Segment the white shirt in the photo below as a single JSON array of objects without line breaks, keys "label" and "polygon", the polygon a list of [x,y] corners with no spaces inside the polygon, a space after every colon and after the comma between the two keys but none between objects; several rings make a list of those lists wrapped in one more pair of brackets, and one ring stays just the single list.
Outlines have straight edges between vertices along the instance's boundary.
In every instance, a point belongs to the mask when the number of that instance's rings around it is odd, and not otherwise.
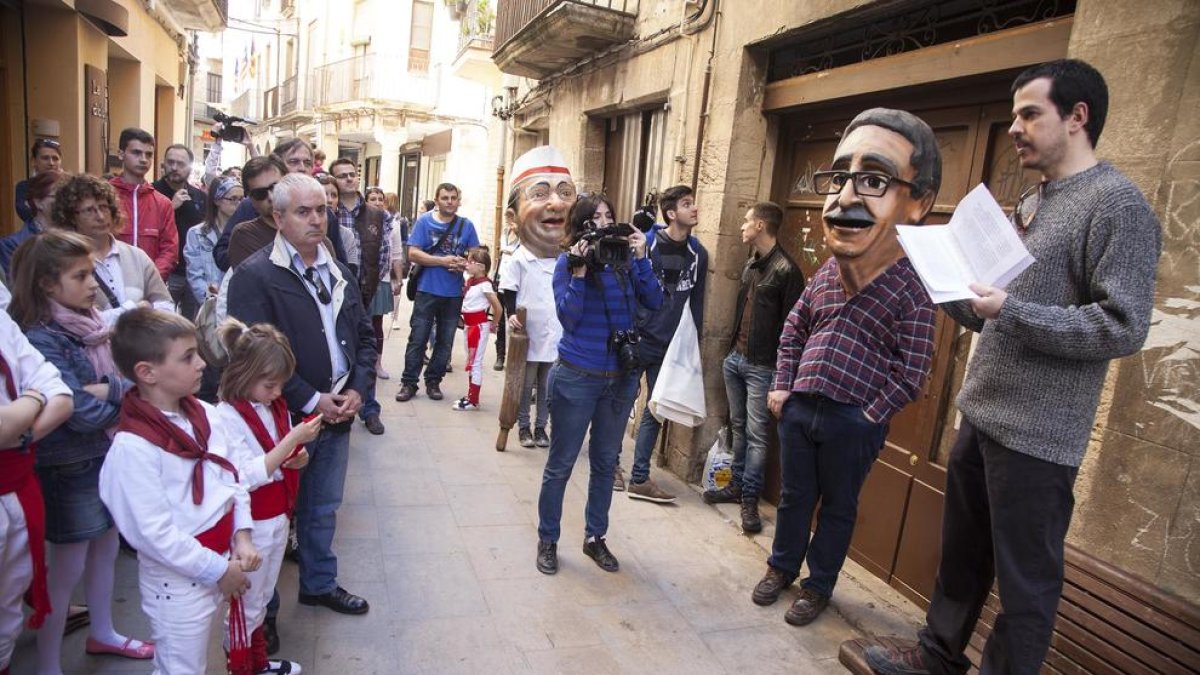
[{"label": "white shirt", "polygon": [[517,291],[515,306],[528,308],[525,328],[529,338],[527,362],[554,362],[558,355],[558,344],[563,332],[556,313],[552,281],[556,258],[537,258],[526,247],[519,247],[508,259],[510,264],[502,270],[500,284],[502,290]]},{"label": "white shirt", "polygon": [[[265,458],[266,449],[261,446],[248,424],[231,404],[223,401],[216,406],[218,417],[232,449],[234,463],[248,491],[252,491],[263,485],[283,478],[282,472],[278,469],[271,475],[267,474]],[[269,407],[260,403],[252,402],[252,406],[271,437],[276,439],[278,432]]]},{"label": "white shirt", "polygon": [[485,280],[479,283],[469,286],[464,295],[461,311],[464,313],[472,312],[487,311],[491,305],[487,295],[496,293],[490,281]]},{"label": "white shirt", "polygon": [[[335,307],[338,303],[332,299],[335,292],[335,280],[330,269],[333,264],[325,246],[318,246],[315,266],[317,275],[331,296],[331,303],[321,303],[315,286],[305,278],[306,265],[295,247],[283,237],[278,237],[283,243],[293,268],[301,278],[303,284],[319,310],[331,360],[331,365],[334,383],[340,381],[349,373],[350,367],[348,360],[342,349],[337,336]],[[319,393],[304,407],[305,413],[314,410],[319,399]],[[348,286],[348,292],[358,292],[355,287]]]},{"label": "white shirt", "polygon": [[11,302],[12,297],[10,292],[4,284],[0,282],[0,311],[6,312]]},{"label": "white shirt", "polygon": [[[193,504],[192,475],[195,461],[169,453],[137,435],[122,431],[115,436],[100,473],[99,493],[122,534],[139,555],[176,573],[206,585],[215,585],[228,567],[226,558],[202,546],[194,537],[211,528],[232,508],[235,531],[252,529],[253,525],[247,488],[229,472],[210,460],[203,463],[204,493],[201,505]],[[200,401],[211,427],[208,452],[233,461],[230,444],[215,408]],[[183,415],[163,411],[169,421],[193,435],[192,425]]]},{"label": "white shirt", "polygon": [[[72,396],[72,391],[62,380],[59,370],[31,345],[13,319],[5,312],[0,312],[0,352],[7,363],[14,379],[15,389],[18,395],[27,390],[36,390],[45,396],[47,400],[58,395]],[[0,404],[6,404],[12,401],[0,376]]]}]

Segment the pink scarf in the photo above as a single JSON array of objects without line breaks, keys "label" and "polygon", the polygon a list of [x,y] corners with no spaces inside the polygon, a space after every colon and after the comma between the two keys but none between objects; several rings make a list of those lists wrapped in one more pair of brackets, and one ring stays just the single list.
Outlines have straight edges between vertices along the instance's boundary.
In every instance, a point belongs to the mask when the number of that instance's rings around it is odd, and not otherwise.
[{"label": "pink scarf", "polygon": [[91,307],[84,313],[69,309],[51,299],[50,304],[52,320],[57,323],[73,336],[83,342],[86,356],[94,368],[98,377],[108,376],[110,380],[120,377],[112,357],[109,342],[111,331],[104,323],[98,311]]}]

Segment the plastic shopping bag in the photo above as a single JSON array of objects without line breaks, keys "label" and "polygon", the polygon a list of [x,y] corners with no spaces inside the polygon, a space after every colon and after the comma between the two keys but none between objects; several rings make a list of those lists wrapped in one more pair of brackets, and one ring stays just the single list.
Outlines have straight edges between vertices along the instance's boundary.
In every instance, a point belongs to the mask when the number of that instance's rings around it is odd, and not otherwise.
[{"label": "plastic shopping bag", "polygon": [[680,322],[665,355],[658,379],[648,404],[650,411],[659,421],[668,420],[690,427],[699,426],[707,416],[697,328],[690,313],[690,300],[685,304]]},{"label": "plastic shopping bag", "polygon": [[707,455],[702,480],[702,484],[705,491],[713,491],[721,489],[727,486],[731,480],[733,456],[729,440],[729,428],[723,426]]}]

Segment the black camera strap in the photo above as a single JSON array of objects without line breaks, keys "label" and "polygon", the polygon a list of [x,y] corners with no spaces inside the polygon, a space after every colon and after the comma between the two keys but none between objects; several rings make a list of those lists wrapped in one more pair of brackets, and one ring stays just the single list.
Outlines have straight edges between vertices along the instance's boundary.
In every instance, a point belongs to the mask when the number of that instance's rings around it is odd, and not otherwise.
[{"label": "black camera strap", "polygon": [[[600,272],[593,274],[593,280],[595,285],[601,293],[602,306],[605,314],[610,338],[607,343],[606,347],[609,352],[613,351],[612,337],[614,332],[611,315],[607,302],[607,296],[604,284],[600,276]],[[629,294],[624,284],[620,272],[613,268],[612,272],[615,281],[625,301],[630,318],[631,324],[631,328],[634,321],[634,316],[629,298]]]}]

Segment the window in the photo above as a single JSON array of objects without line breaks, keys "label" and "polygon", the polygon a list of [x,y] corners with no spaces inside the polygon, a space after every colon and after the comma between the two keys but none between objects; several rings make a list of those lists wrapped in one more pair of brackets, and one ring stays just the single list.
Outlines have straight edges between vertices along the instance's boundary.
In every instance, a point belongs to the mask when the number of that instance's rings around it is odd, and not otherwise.
[{"label": "window", "polygon": [[210,103],[216,103],[222,101],[222,74],[211,72],[207,74],[207,80],[206,101]]},{"label": "window", "polygon": [[606,119],[604,177],[603,191],[612,200],[617,212],[616,217],[621,220],[630,218],[634,210],[641,205],[649,192],[660,192],[668,186],[669,176],[664,176],[665,128],[666,116],[664,108],[660,107]]},{"label": "window", "polygon": [[432,40],[432,30],[434,7],[433,3],[426,0],[415,0],[412,5],[412,14],[410,44],[408,64],[409,71],[424,73],[429,71],[429,56]]}]

